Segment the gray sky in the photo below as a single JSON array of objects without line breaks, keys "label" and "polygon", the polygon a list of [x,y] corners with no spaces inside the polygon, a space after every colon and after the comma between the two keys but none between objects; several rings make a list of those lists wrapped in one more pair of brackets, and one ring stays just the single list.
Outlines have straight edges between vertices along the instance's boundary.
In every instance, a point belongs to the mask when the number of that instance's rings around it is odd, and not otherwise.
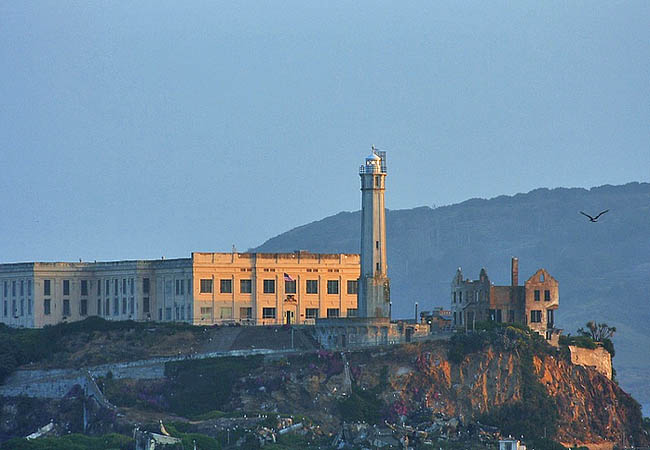
[{"label": "gray sky", "polygon": [[523,192],[537,187],[588,186],[650,180],[650,1],[601,2],[587,1],[503,2],[263,2],[143,2],[1,1],[0,7],[0,261],[124,259],[188,256],[191,251],[229,251],[233,243],[242,251],[290,228],[360,205],[358,169],[372,144],[388,151],[389,172],[387,202],[390,209],[449,204],[471,198]]}]

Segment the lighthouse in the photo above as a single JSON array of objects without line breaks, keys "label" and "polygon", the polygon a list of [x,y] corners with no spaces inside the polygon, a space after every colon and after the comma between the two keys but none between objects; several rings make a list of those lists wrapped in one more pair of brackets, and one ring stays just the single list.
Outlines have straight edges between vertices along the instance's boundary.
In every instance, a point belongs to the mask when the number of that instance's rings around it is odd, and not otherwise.
[{"label": "lighthouse", "polygon": [[362,205],[361,212],[361,259],[360,276],[358,284],[358,309],[360,317],[375,318],[390,318],[390,285],[387,273],[385,204],[384,200],[385,182],[387,173],[385,152],[378,151],[372,146],[372,152],[365,160],[365,164],[360,166],[359,173],[361,180]]}]

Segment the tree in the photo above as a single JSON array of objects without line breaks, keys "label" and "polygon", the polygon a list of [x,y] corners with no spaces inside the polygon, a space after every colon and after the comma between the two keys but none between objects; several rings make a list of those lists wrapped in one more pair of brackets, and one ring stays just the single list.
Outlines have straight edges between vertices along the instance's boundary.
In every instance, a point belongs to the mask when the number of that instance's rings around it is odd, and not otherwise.
[{"label": "tree", "polygon": [[592,321],[588,321],[586,325],[586,330],[582,328],[578,329],[578,333],[584,336],[590,337],[597,342],[603,342],[606,340],[611,340],[611,339],[616,331],[616,327],[611,327],[604,323],[596,323]]}]

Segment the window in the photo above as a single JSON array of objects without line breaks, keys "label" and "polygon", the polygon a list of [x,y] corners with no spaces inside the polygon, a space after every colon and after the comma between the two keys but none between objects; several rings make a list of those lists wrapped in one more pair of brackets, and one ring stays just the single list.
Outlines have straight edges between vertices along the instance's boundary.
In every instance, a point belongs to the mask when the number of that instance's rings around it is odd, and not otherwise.
[{"label": "window", "polygon": [[290,294],[296,294],[296,280],[290,280],[292,281],[285,280],[285,293]]},{"label": "window", "polygon": [[104,313],[107,317],[108,316],[110,315],[110,300],[108,297],[105,302],[105,306]]},{"label": "window", "polygon": [[330,294],[339,294],[339,281],[337,280],[328,280],[327,283],[327,293]]},{"label": "window", "polygon": [[110,295],[110,280],[106,280],[105,283],[105,295],[108,296]]},{"label": "window", "polygon": [[44,280],[44,296],[50,296],[51,294],[51,280]]},{"label": "window", "polygon": [[531,310],[531,323],[541,323],[541,310]]},{"label": "window", "polygon": [[356,280],[348,280],[347,283],[347,294],[357,294],[358,292],[358,281]]},{"label": "window", "polygon": [[221,307],[220,310],[220,318],[223,319],[232,319],[232,307]]},{"label": "window", "polygon": [[20,302],[20,316],[24,316],[24,299],[21,299]]},{"label": "window", "polygon": [[143,278],[143,293],[145,294],[149,294],[150,290],[150,279],[148,278]]},{"label": "window", "polygon": [[8,304],[7,300],[4,300],[4,317],[7,317],[8,313]]},{"label": "window", "polygon": [[[186,287],[187,289],[187,293],[188,295],[192,294],[192,290],[191,285],[192,287],[191,279],[187,279]],[[188,318],[189,320],[189,315]]]},{"label": "window", "polygon": [[240,282],[240,293],[250,294],[252,291],[252,284],[251,279],[241,279]]},{"label": "window", "polygon": [[540,301],[540,290],[535,290],[534,293],[534,301]]},{"label": "window", "polygon": [[200,310],[201,316],[205,318],[208,317],[210,317],[212,314],[212,308],[210,307],[201,307]]},{"label": "window", "polygon": [[16,299],[12,299],[12,316],[17,317],[17,306]]},{"label": "window", "polygon": [[144,297],[143,300],[143,313],[149,313],[150,311],[150,302],[149,297]]},{"label": "window", "polygon": [[69,296],[70,294],[70,281],[68,280],[63,280],[63,295],[65,296]]},{"label": "window", "polygon": [[376,249],[379,249],[379,241],[376,241]]},{"label": "window", "polygon": [[514,323],[515,321],[515,311],[513,310],[508,310],[508,322],[510,323]]},{"label": "window", "polygon": [[32,295],[32,280],[28,280],[27,287],[27,295],[30,296]]},{"label": "window", "polygon": [[335,318],[339,317],[339,309],[337,308],[328,308],[327,311],[327,318]]},{"label": "window", "polygon": [[176,296],[181,295],[182,291],[181,292],[180,281],[182,281],[177,279],[175,283],[175,294],[178,295]]},{"label": "window", "polygon": [[380,271],[380,264],[378,261],[376,264],[376,271]]},{"label": "window", "polygon": [[4,297],[7,297],[8,295],[8,282],[6,281],[4,281]]},{"label": "window", "polygon": [[20,283],[20,295],[21,297],[24,296],[24,280],[21,280]]},{"label": "window", "polygon": [[113,302],[113,315],[117,316],[118,314],[119,316],[119,299],[117,298],[115,298]]},{"label": "window", "polygon": [[98,280],[97,285],[97,296],[100,296],[101,294],[101,280]]},{"label": "window", "polygon": [[135,312],[135,304],[134,297],[130,297],[129,302],[129,310],[131,315],[133,315]]},{"label": "window", "polygon": [[376,177],[375,180],[376,187],[380,187],[380,178],[378,177]]},{"label": "window", "polygon": [[[44,314],[46,315],[50,315],[51,313],[51,300],[49,299],[44,299]],[[47,281],[49,281],[48,279]]]},{"label": "window", "polygon": [[86,316],[87,314],[87,299],[81,299],[80,304],[80,315],[82,316]]},{"label": "window", "polygon": [[317,294],[318,292],[318,280],[307,280],[306,283],[306,293],[309,294]]},{"label": "window", "polygon": [[126,314],[127,312],[127,300],[126,298],[122,298],[122,314]]},{"label": "window", "polygon": [[165,310],[165,320],[170,321],[172,320],[172,308],[170,307],[166,307]]},{"label": "window", "polygon": [[86,280],[81,280],[80,288],[82,297],[83,296],[87,296],[88,294],[88,281]]},{"label": "window", "polygon": [[[263,293],[268,294],[276,293],[275,292],[275,280],[273,279],[267,279],[263,280]],[[274,313],[273,318],[275,317],[275,308],[273,308],[273,315]]]},{"label": "window", "polygon": [[[275,319],[276,315],[276,308],[263,308],[263,313],[262,317],[265,319]],[[275,280],[270,280],[273,281]]]},{"label": "window", "polygon": [[547,313],[547,327],[549,328],[553,328],[554,326],[554,310],[550,310],[550,309],[546,311]]},{"label": "window", "polygon": [[97,302],[97,315],[100,316],[102,315],[102,311],[101,313],[102,307],[102,303],[101,299],[98,299]]},{"label": "window", "polygon": [[232,280],[230,279],[221,279],[220,282],[220,292],[223,293],[232,293]]},{"label": "window", "polygon": [[347,317],[358,317],[358,309],[348,309],[347,312]]},{"label": "window", "polygon": [[544,301],[551,301],[551,299],[550,290],[544,290]]},{"label": "window", "polygon": [[457,294],[455,291],[453,294],[453,303],[456,303]]},{"label": "window", "polygon": [[200,282],[200,292],[203,293],[212,293],[212,280],[210,279],[201,279]]},{"label": "window", "polygon": [[187,316],[188,320],[192,320],[191,304],[188,304],[187,307]]},{"label": "window", "polygon": [[126,278],[123,278],[122,281],[122,294],[126,294],[127,292],[127,282]]},{"label": "window", "polygon": [[119,283],[118,279],[114,279],[114,290],[113,295],[117,295],[118,293],[119,287]]},{"label": "window", "polygon": [[130,294],[133,295],[134,295],[134,279],[132,278],[130,278]]},{"label": "window", "polygon": [[70,316],[70,300],[68,299],[64,299],[63,302],[63,315],[66,316]]},{"label": "window", "polygon": [[16,281],[12,281],[12,296],[15,297],[16,295]]},{"label": "window", "polygon": [[318,318],[318,312],[319,312],[318,308],[307,308],[306,311],[305,317],[308,319],[314,319]]},{"label": "window", "polygon": [[243,319],[251,319],[252,317],[252,307],[241,307],[240,310],[240,318]]}]

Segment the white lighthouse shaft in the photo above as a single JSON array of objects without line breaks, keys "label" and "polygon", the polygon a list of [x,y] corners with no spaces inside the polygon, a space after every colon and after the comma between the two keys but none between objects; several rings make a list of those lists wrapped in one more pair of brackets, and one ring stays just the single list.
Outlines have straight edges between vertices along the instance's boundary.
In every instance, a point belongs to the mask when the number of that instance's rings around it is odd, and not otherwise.
[{"label": "white lighthouse shaft", "polygon": [[389,280],[387,276],[385,210],[384,197],[386,173],[385,153],[381,151],[378,155],[373,148],[373,153],[366,158],[365,165],[360,167],[362,200],[361,239],[361,270],[359,282],[358,300],[359,316],[364,317],[389,317],[390,313],[389,300]]}]

